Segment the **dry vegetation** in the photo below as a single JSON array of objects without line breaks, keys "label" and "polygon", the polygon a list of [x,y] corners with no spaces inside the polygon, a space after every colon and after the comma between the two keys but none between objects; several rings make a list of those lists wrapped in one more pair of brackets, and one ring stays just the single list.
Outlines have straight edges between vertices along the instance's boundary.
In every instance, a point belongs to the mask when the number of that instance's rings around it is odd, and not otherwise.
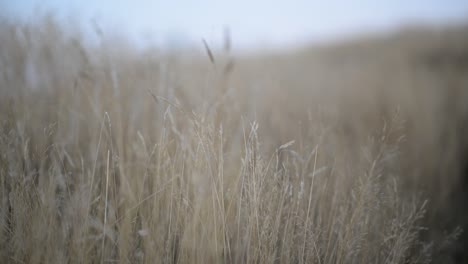
[{"label": "dry vegetation", "polygon": [[0,263],[418,263],[456,263],[465,261],[463,229],[467,223],[463,205],[467,184],[466,171],[468,116],[468,40],[466,28],[435,30],[408,30],[396,34],[301,50],[288,53],[234,58],[228,51],[204,51],[180,54],[154,51],[138,52],[104,35],[98,48],[85,48],[78,34],[69,34],[48,19],[34,25],[3,22],[0,30]]}]

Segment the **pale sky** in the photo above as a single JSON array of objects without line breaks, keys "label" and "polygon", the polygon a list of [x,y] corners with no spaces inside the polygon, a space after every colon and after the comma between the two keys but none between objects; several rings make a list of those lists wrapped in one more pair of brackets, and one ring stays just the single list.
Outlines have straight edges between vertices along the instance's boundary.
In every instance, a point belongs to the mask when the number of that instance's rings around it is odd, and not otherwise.
[{"label": "pale sky", "polygon": [[74,17],[84,25],[89,25],[93,19],[106,31],[119,31],[132,39],[140,41],[150,39],[159,45],[166,45],[178,42],[199,43],[202,38],[207,39],[214,46],[221,45],[224,27],[229,27],[232,37],[233,45],[239,49],[253,49],[265,47],[288,47],[362,32],[388,30],[409,23],[443,24],[458,21],[468,21],[468,1],[456,0],[409,0],[379,1],[375,0],[349,1],[326,0],[320,1],[294,0],[290,1],[246,0],[227,1],[205,0],[194,1],[186,0],[168,0],[164,1],[138,0],[133,1],[113,0],[51,0],[47,1],[31,0],[0,0],[0,10],[11,17],[28,18],[39,12],[51,11],[58,17]]}]

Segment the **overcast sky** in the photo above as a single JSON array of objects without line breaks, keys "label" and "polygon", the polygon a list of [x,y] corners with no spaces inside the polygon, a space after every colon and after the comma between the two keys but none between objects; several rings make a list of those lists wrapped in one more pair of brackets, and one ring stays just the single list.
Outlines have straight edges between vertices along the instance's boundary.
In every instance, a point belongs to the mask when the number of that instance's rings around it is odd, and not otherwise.
[{"label": "overcast sky", "polygon": [[353,1],[341,1],[331,0],[316,1],[294,0],[290,1],[260,0],[238,0],[232,1],[200,0],[196,1],[182,0],[137,0],[133,1],[113,0],[51,0],[47,1],[31,0],[0,0],[0,9],[7,15],[26,19],[39,12],[51,11],[58,17],[76,17],[84,26],[94,19],[105,31],[119,31],[134,40],[150,39],[161,46],[178,42],[198,43],[203,37],[216,46],[221,43],[223,29],[229,26],[234,45],[238,48],[257,48],[265,46],[278,47],[287,47],[293,45],[301,45],[308,42],[325,40],[355,33],[391,29],[407,23],[421,23],[440,24],[463,20],[468,22],[468,1],[456,0],[420,0],[406,1],[402,0],[386,1],[369,0]]}]

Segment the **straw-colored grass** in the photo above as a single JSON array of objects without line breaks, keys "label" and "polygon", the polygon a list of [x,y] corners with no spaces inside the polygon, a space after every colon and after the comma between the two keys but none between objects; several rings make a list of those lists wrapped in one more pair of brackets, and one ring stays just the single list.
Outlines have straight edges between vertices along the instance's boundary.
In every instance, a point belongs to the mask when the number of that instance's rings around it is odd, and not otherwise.
[{"label": "straw-colored grass", "polygon": [[362,40],[286,53],[243,57],[212,49],[206,41],[200,43],[200,52],[184,53],[140,52],[104,36],[99,47],[85,48],[77,34],[66,34],[55,23],[45,20],[35,25],[2,23],[0,29],[0,263],[417,263],[462,261],[460,236],[466,213],[460,212],[464,197],[458,189],[467,180],[462,178],[466,147],[468,83],[466,63],[468,42],[457,30],[403,32],[392,36]]}]

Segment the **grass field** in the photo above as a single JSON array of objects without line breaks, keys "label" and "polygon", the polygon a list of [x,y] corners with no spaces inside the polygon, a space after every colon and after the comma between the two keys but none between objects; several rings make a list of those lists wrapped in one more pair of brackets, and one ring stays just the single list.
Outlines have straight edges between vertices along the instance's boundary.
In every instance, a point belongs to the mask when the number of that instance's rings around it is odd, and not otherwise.
[{"label": "grass field", "polygon": [[226,50],[214,50],[200,42],[199,50],[167,53],[156,50],[139,51],[104,34],[98,47],[85,47],[78,33],[66,31],[49,19],[35,25],[4,22],[0,29],[0,263],[412,263],[466,263],[467,192],[468,182],[468,31],[463,25],[437,29],[416,28],[288,51],[241,55]]}]

